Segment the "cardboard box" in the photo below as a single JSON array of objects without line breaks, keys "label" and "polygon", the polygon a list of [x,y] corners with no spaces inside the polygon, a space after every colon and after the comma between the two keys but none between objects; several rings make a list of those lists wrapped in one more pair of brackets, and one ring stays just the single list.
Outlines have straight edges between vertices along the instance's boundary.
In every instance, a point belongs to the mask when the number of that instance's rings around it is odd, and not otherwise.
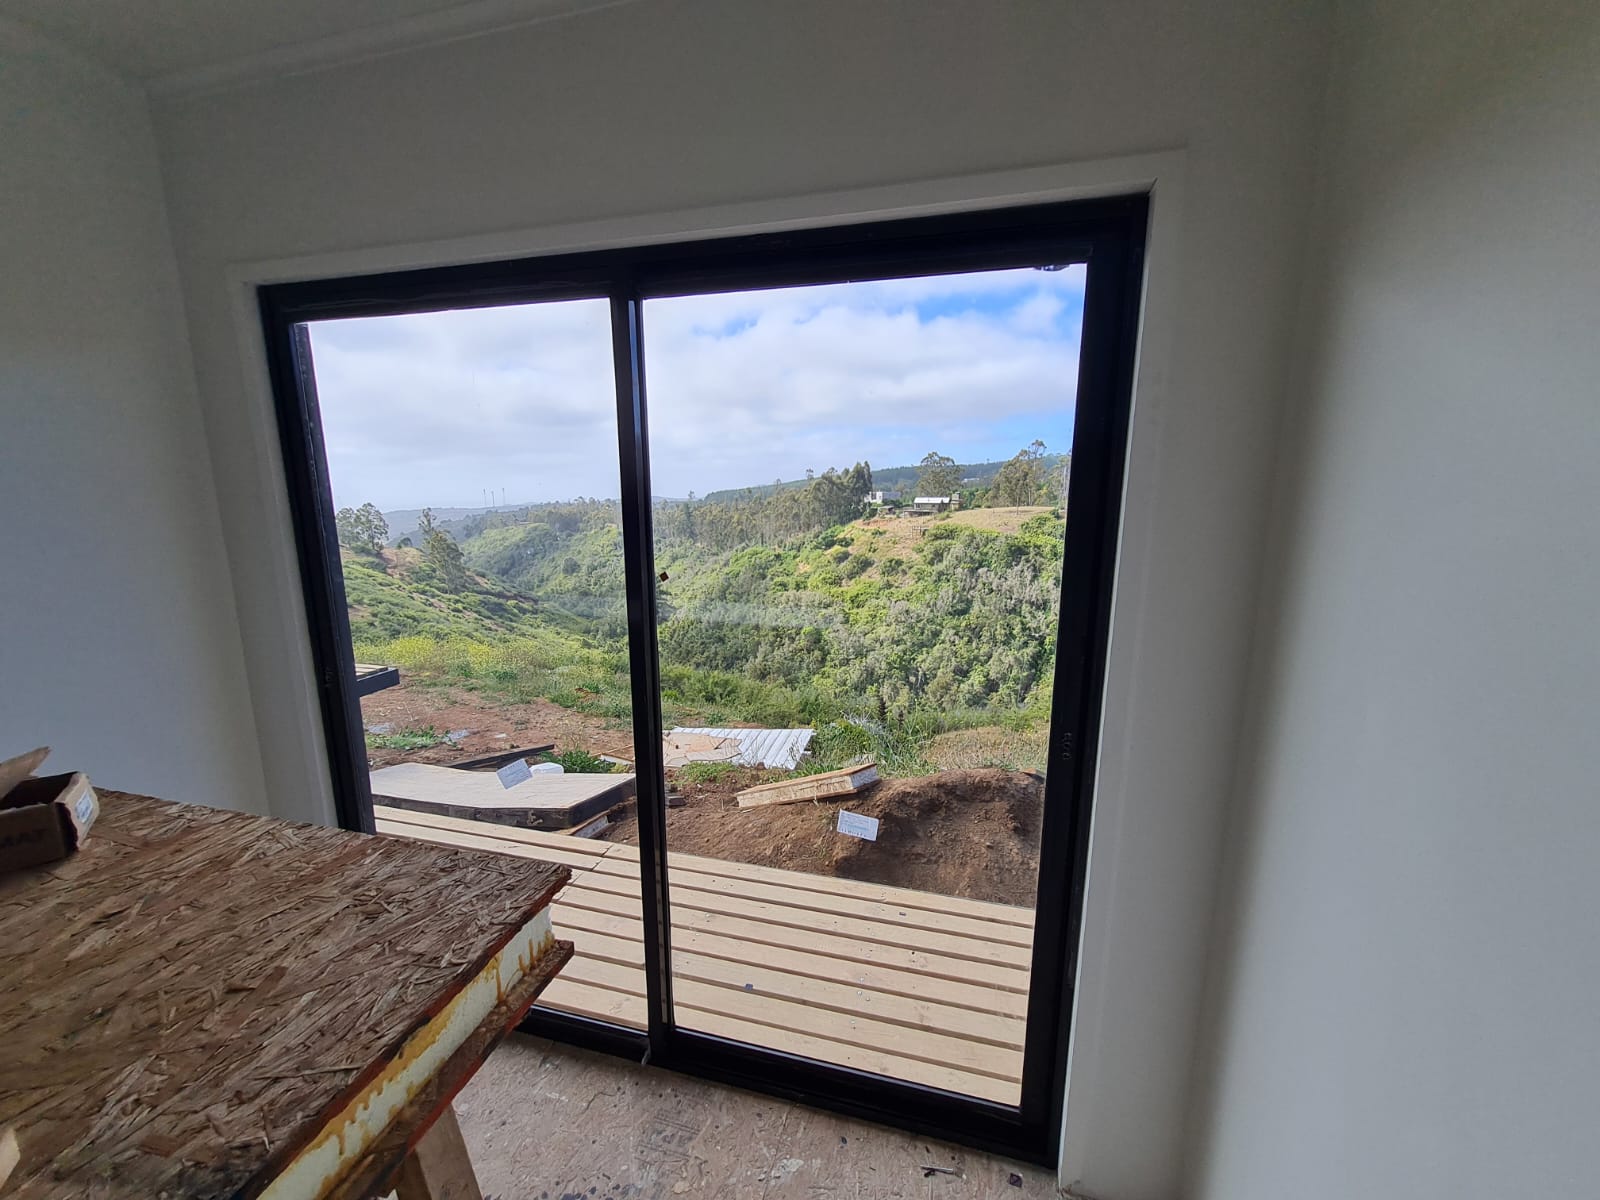
[{"label": "cardboard box", "polygon": [[45,747],[0,763],[0,873],[60,860],[75,851],[82,842],[99,813],[99,802],[86,776],[75,772],[41,777],[34,774],[50,751]]}]

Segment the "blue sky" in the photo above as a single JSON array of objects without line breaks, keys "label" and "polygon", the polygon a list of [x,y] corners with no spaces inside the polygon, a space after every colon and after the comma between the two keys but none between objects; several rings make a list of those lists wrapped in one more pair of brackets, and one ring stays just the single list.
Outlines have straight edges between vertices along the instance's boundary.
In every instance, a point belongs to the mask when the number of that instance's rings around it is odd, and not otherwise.
[{"label": "blue sky", "polygon": [[[914,463],[932,449],[966,462],[1006,458],[1038,437],[1054,452],[1070,445],[1084,281],[1082,266],[1055,271],[1020,270],[652,300],[645,303],[644,319],[654,492],[674,496],[790,479],[865,459],[882,468]],[[619,493],[607,309],[604,301],[571,302],[315,323],[311,332],[336,505],[374,502],[382,508],[479,506],[487,489],[513,503],[588,496],[614,497]]]}]

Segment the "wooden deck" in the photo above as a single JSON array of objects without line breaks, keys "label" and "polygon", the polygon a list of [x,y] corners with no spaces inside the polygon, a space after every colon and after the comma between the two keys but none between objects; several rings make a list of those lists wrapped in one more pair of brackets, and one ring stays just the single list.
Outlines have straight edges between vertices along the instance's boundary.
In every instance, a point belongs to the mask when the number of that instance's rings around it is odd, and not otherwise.
[{"label": "wooden deck", "polygon": [[[674,853],[669,855],[677,1016],[680,1026],[1008,1104],[1018,1103],[1033,921],[1032,910]],[[376,824],[382,833],[543,859],[571,868],[573,878],[552,907],[557,936],[575,942],[576,955],[540,999],[543,1005],[635,1027],[644,1026],[645,1002],[637,848],[625,845],[379,807]]]}]

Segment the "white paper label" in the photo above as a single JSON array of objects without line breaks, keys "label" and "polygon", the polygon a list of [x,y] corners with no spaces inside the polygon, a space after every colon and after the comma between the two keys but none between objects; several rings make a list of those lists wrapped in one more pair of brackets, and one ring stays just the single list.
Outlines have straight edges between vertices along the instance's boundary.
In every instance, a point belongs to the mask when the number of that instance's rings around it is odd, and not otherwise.
[{"label": "white paper label", "polygon": [[497,770],[496,774],[504,788],[509,788],[526,781],[532,777],[532,772],[526,761],[520,758]]},{"label": "white paper label", "polygon": [[838,812],[837,829],[840,833],[870,841],[876,841],[879,828],[879,819],[846,811],[842,809]]}]

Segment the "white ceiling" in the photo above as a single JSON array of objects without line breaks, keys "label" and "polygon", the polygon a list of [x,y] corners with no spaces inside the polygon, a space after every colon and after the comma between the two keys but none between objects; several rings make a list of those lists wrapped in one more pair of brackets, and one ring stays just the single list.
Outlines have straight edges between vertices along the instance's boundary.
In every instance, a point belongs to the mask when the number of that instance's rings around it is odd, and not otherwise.
[{"label": "white ceiling", "polygon": [[162,93],[233,83],[264,74],[309,68],[629,1],[626,0],[205,0],[0,0],[0,14],[17,20]]}]

